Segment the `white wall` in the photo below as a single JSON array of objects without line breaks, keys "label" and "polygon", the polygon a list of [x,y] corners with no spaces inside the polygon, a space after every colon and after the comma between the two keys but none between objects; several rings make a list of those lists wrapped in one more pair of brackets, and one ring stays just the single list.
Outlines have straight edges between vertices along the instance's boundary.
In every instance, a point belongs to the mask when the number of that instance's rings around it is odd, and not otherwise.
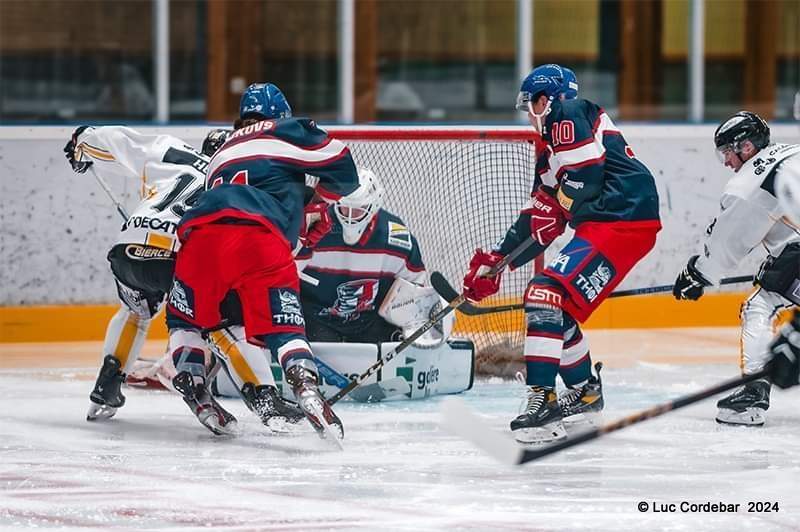
[{"label": "white wall", "polygon": [[[102,303],[115,301],[115,289],[105,256],[121,224],[119,216],[90,173],[79,175],[71,171],[62,150],[71,133],[71,128],[45,127],[0,127],[0,286],[0,305],[12,305]],[[637,155],[654,172],[659,188],[663,226],[656,248],[631,274],[623,287],[638,287],[671,283],[689,256],[700,251],[703,231],[718,209],[718,197],[730,173],[715,158],[712,139],[714,126],[648,126],[623,124],[622,129]],[[209,127],[142,127],[143,131],[159,131],[174,135],[196,146],[200,145]],[[137,202],[137,183],[111,182],[112,187],[131,210]],[[793,125],[773,126],[773,140],[800,143],[800,129]],[[761,255],[753,258],[731,275],[752,273]],[[416,233],[424,248],[436,247],[435,236]],[[447,222],[447,208],[440,213],[429,213]],[[486,235],[486,241],[474,245],[484,245],[502,235]],[[452,281],[460,272],[447,271]],[[410,190],[409,195],[423,192]],[[442,268],[429,263],[429,268]]]}]

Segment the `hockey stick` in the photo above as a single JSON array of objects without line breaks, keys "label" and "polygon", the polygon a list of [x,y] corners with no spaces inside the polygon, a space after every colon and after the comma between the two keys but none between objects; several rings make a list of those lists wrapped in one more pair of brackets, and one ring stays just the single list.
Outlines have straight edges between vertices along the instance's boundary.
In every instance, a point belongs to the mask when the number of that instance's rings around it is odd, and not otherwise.
[{"label": "hockey stick", "polygon": [[[475,305],[467,301],[459,307],[459,311],[468,316],[475,316],[503,312],[519,310],[524,309],[524,303],[519,303],[487,307],[483,307]],[[457,292],[443,276],[434,272],[431,277],[431,283],[436,292],[446,300],[450,300],[458,296]],[[667,292],[672,291],[673,285],[662,285],[658,286],[616,291],[607,296],[611,298]],[[753,281],[753,276],[741,276],[722,279],[719,284],[722,285],[733,284]]]},{"label": "hockey stick", "polygon": [[[407,394],[411,392],[411,386],[405,378],[401,377],[394,378],[362,386],[350,393],[350,397],[357,402],[377,402],[390,397]],[[349,385],[350,380],[319,357],[315,357],[315,361],[321,377],[326,382],[340,389]]]},{"label": "hockey stick", "polygon": [[114,204],[118,213],[122,216],[126,222],[129,218],[129,217],[123,205],[119,201],[111,190],[106,181],[95,171],[93,163],[89,167],[96,180],[101,187]]},{"label": "hockey stick", "polygon": [[[463,304],[466,300],[465,294],[449,299],[449,303],[437,312],[414,332],[393,349],[353,380],[344,388],[327,400],[329,405],[333,405],[361,384],[414,342],[448,314]],[[499,262],[488,270],[485,276],[490,277],[495,275],[502,270],[536,241],[533,237],[529,237]],[[431,281],[435,276],[443,277],[439,272],[432,272]]]},{"label": "hockey stick", "polygon": [[756,373],[728,380],[706,389],[630,415],[613,422],[566,439],[537,449],[524,448],[510,438],[493,430],[460,399],[450,397],[445,399],[442,406],[443,424],[449,431],[471,442],[501,462],[511,465],[520,465],[600,437],[607,434],[678,409],[755,380],[769,376],[771,368],[767,367]]}]

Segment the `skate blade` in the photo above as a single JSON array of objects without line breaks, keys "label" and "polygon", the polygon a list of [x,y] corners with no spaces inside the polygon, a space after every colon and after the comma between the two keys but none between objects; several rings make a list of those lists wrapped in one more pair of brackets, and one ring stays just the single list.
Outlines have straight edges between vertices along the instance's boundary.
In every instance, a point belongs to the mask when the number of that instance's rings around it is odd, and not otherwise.
[{"label": "skate blade", "polygon": [[720,408],[715,419],[717,423],[738,426],[763,426],[765,423],[765,411],[760,408],[748,408],[743,412],[737,412],[733,410]]},{"label": "skate blade", "polygon": [[540,427],[526,428],[519,429],[512,431],[514,437],[516,441],[522,444],[531,444],[536,445],[549,443],[567,438],[567,433],[562,423],[558,422]]},{"label": "skate blade", "polygon": [[99,405],[95,403],[91,403],[89,408],[87,412],[86,421],[99,421],[109,419],[115,415],[117,408],[106,405]]},{"label": "skate blade", "polygon": [[604,418],[602,412],[588,412],[586,413],[581,413],[570,416],[563,419],[563,422],[566,427],[581,427],[585,426],[595,428],[601,426],[603,423]]},{"label": "skate blade", "polygon": [[342,441],[343,439],[343,428],[332,425],[325,420],[323,406],[322,402],[319,399],[313,398],[301,402],[301,407],[306,413],[307,417],[312,416],[319,424],[321,429],[315,426],[314,422],[309,419],[309,422],[315,429],[320,436],[327,441],[333,442],[340,450],[344,449]]}]

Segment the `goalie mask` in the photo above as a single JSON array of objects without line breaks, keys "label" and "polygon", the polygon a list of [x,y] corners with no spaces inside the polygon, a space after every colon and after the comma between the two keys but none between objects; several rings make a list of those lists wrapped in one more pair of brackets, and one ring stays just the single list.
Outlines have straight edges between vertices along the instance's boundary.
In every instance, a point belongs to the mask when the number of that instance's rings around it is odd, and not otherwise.
[{"label": "goalie mask", "polygon": [[367,228],[383,204],[383,196],[384,190],[376,175],[371,170],[364,168],[358,168],[359,186],[356,190],[347,196],[342,197],[335,205],[334,212],[336,217],[343,229],[343,239],[346,244],[351,245],[357,244]]}]

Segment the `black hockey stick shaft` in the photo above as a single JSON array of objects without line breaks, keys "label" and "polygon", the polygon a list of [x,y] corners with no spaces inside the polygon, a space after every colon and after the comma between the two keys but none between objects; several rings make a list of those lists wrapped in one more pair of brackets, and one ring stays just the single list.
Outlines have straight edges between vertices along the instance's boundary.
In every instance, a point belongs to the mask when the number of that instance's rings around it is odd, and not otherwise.
[{"label": "black hockey stick shaft", "polygon": [[[519,310],[524,309],[524,303],[518,303],[486,307],[482,307],[466,302],[459,309],[464,315],[474,316]],[[673,285],[662,285],[656,286],[616,291],[607,296],[611,298],[668,292],[672,290]],[[452,299],[457,292],[444,278],[437,279],[437,283],[432,283],[436,291],[447,300]],[[720,281],[720,285],[734,284],[753,281],[753,276],[739,276],[737,277],[725,278]]]},{"label": "black hockey stick shaft", "polygon": [[[446,298],[450,302],[435,314],[425,323],[413,333],[364,372],[358,376],[349,384],[326,401],[331,405],[336,403],[378,371],[398,354],[407,348],[451,312],[467,301],[464,295],[460,294],[453,298]],[[488,271],[485,276],[490,277],[495,275],[533,244],[537,242],[534,238],[529,237]],[[445,279],[439,272],[432,272],[431,277],[432,285],[434,277]]]},{"label": "black hockey stick shaft", "polygon": [[769,376],[770,366],[765,368],[758,372],[725,381],[701,391],[681,397],[672,401],[643,410],[593,430],[570,437],[566,440],[549,445],[540,449],[525,449],[518,460],[519,464],[526,463],[597,438],[624,428],[662,415],[668,412],[676,410],[752,381]]}]

